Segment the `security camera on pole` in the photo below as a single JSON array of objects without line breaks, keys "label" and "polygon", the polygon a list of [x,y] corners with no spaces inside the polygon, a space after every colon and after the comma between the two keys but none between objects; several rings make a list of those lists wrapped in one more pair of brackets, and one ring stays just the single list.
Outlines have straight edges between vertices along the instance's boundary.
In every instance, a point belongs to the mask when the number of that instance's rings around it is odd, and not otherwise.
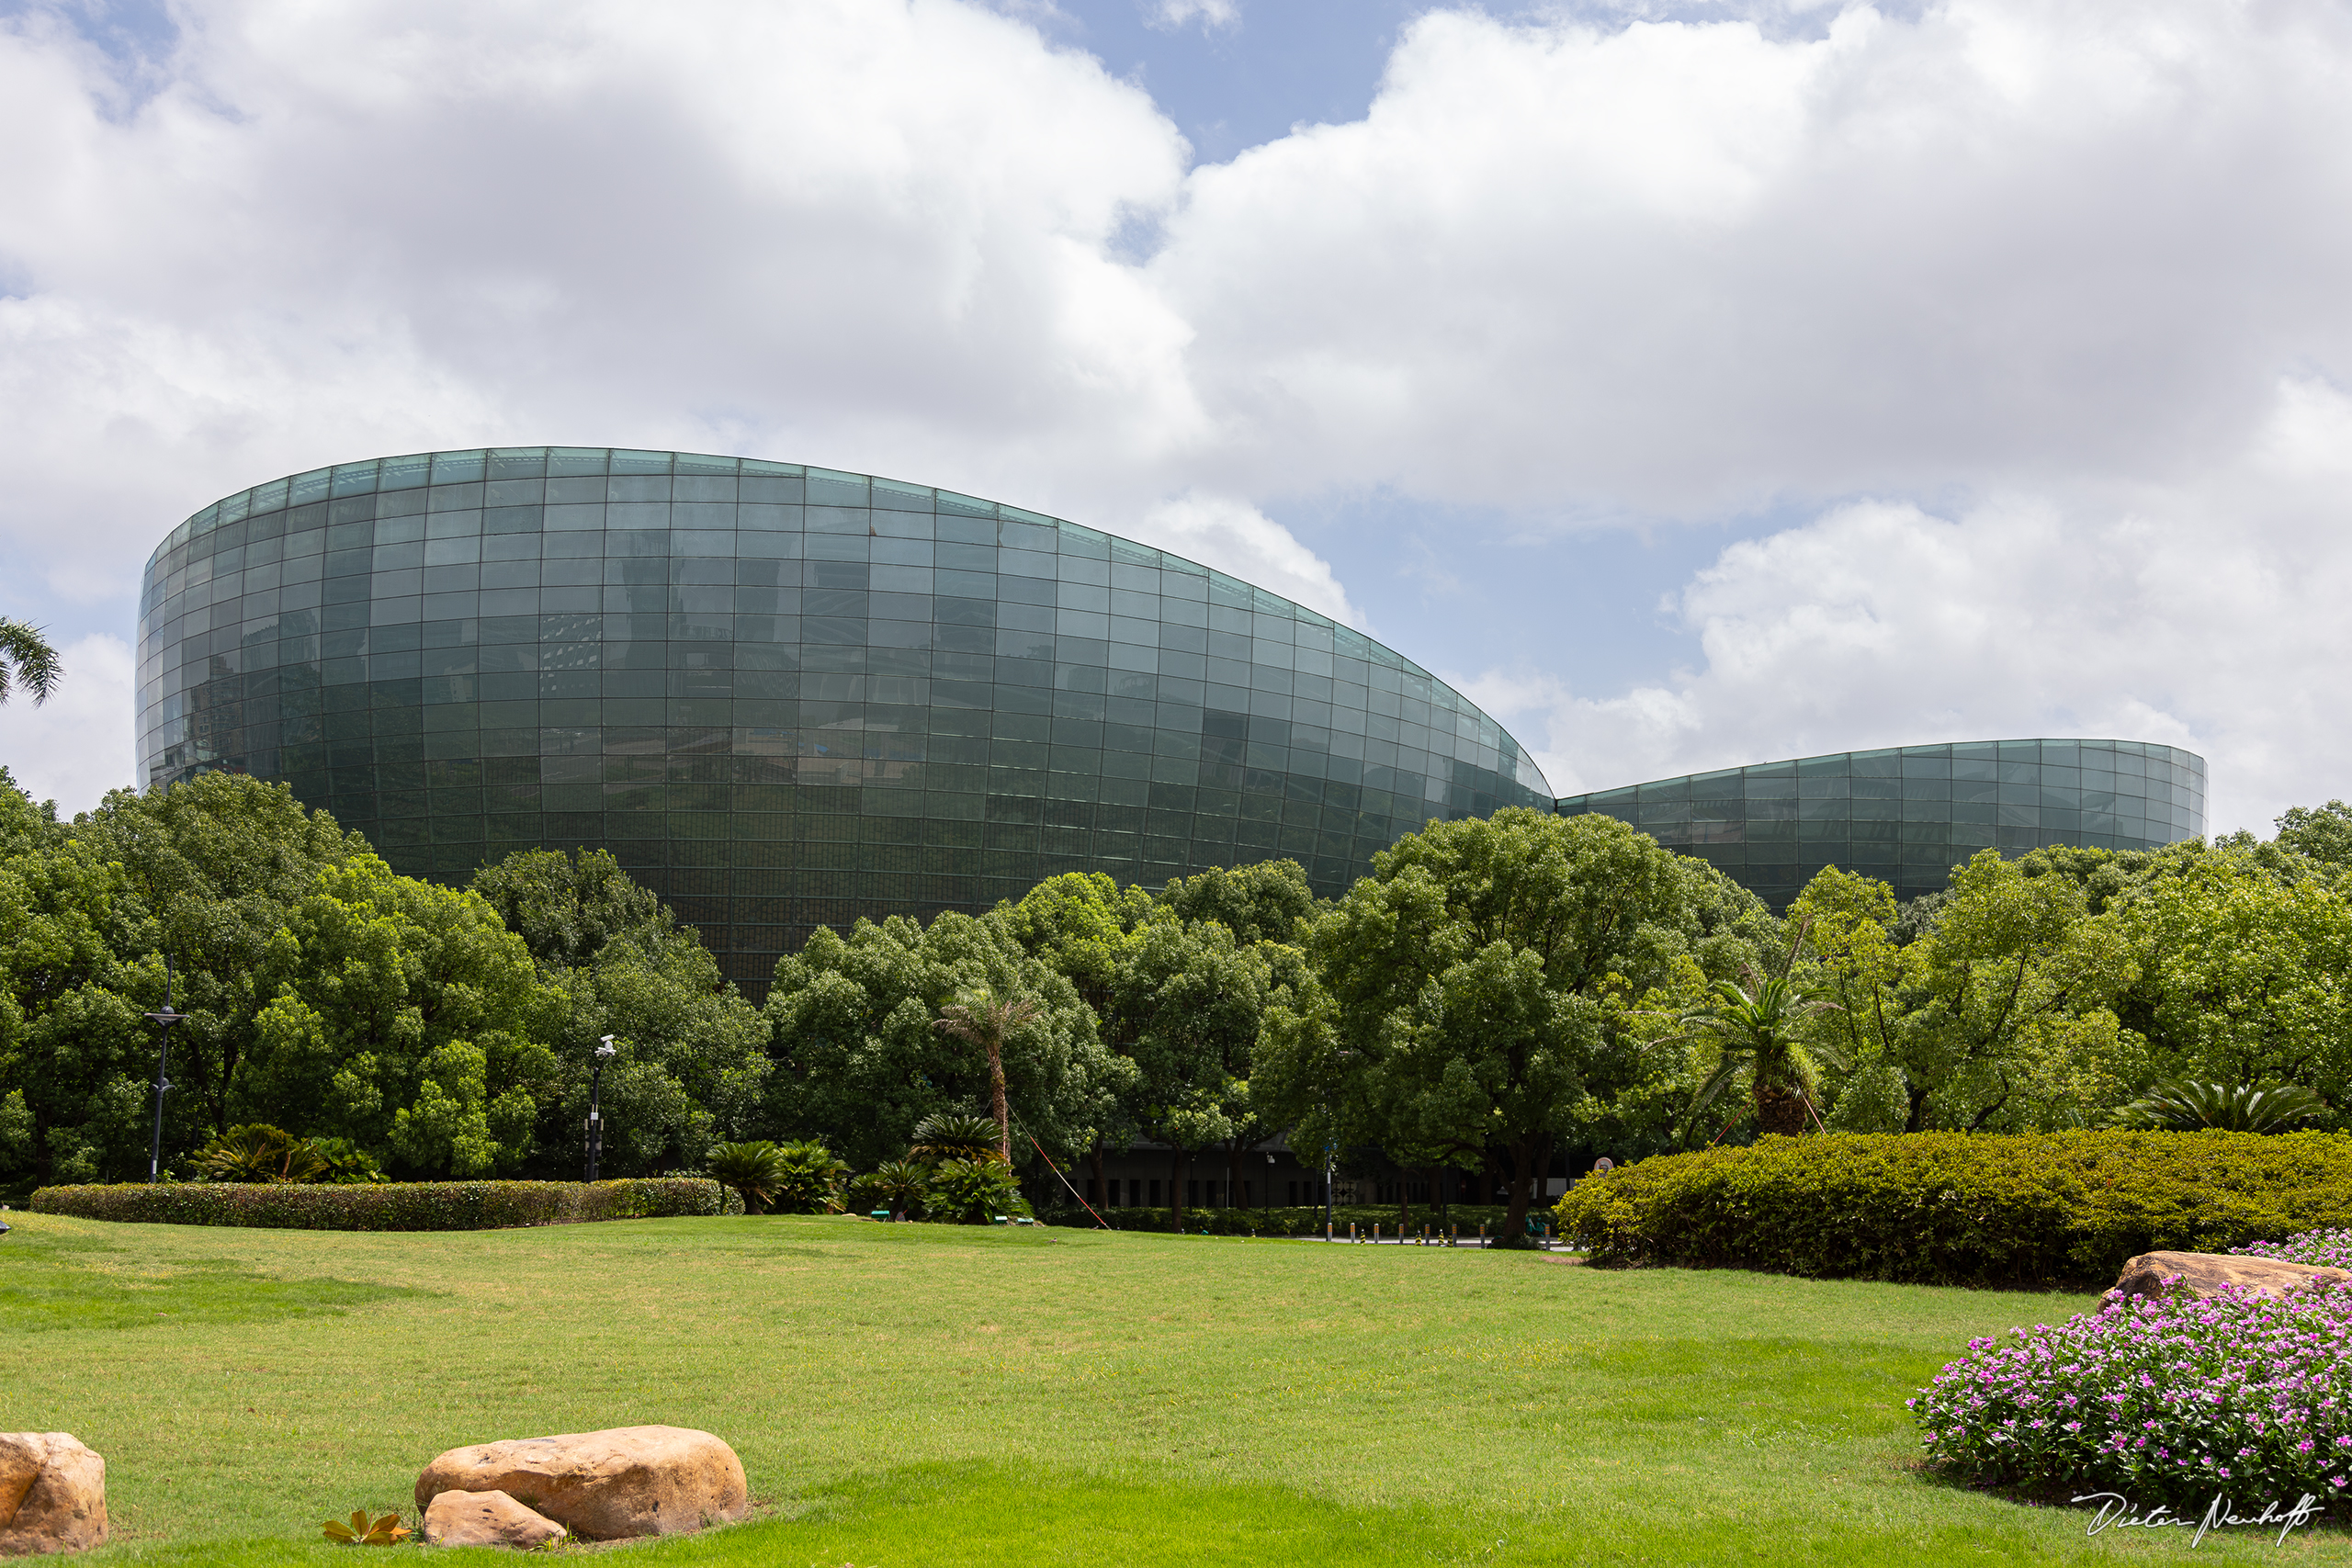
[{"label": "security camera on pole", "polygon": [[586,1126],[586,1149],[585,1179],[590,1182],[596,1181],[603,1134],[600,1108],[601,1074],[606,1065],[616,1054],[615,1036],[608,1034],[601,1037],[601,1043],[594,1054],[594,1066],[592,1071],[592,1102]]}]

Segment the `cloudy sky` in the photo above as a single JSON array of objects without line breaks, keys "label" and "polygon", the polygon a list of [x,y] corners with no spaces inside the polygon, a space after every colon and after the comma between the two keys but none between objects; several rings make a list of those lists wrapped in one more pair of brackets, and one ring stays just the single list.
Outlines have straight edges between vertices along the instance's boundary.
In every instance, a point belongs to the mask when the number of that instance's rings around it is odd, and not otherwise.
[{"label": "cloudy sky", "polygon": [[1350,619],[1465,688],[1516,730],[1563,793],[1747,761],[1946,738],[2085,734],[2169,740],[2210,758],[2214,827],[2265,826],[2283,807],[2352,794],[2345,706],[2352,546],[2352,9],[2301,0],[1441,6],[1390,0],[0,0],[0,613],[44,624],[67,657],[68,686],[48,707],[0,706],[0,762],[71,810],[131,776],[130,637],[140,563],[174,522],[218,495],[285,472],[405,449],[543,442],[673,446],[808,461],[983,493],[1177,548]]}]

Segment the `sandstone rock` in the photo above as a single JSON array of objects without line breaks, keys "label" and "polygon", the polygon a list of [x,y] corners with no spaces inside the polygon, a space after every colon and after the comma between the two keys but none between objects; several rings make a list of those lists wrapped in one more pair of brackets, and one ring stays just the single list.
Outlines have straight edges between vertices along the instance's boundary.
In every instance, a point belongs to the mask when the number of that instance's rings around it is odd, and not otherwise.
[{"label": "sandstone rock", "polygon": [[743,1468],[731,1448],[710,1433],[658,1425],[487,1443],[448,1450],[436,1458],[421,1475],[414,1491],[417,1506],[427,1512],[434,1498],[446,1491],[500,1492],[566,1527],[581,1539],[609,1540],[686,1532],[742,1517],[749,1505]]},{"label": "sandstone rock", "polygon": [[108,1535],[103,1458],[67,1433],[0,1433],[0,1556],[80,1551],[105,1543]]},{"label": "sandstone rock", "polygon": [[[2275,1296],[2292,1289],[2316,1284],[2338,1284],[2352,1280],[2344,1270],[2252,1257],[2162,1251],[2137,1256],[2126,1263],[2114,1288],[2128,1295],[2155,1297],[2168,1294],[2200,1299],[2217,1294],[2224,1284],[2233,1284],[2257,1293]],[[2161,1281],[2173,1274],[2180,1277],[2168,1292]]]},{"label": "sandstone rock", "polygon": [[424,1536],[428,1543],[438,1546],[490,1545],[532,1549],[566,1536],[566,1528],[515,1501],[503,1491],[443,1491],[434,1497],[424,1513]]}]

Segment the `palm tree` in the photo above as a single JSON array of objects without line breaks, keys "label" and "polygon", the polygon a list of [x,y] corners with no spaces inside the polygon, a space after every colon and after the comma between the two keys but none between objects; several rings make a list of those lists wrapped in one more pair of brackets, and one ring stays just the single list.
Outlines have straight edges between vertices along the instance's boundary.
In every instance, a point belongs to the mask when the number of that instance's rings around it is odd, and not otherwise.
[{"label": "palm tree", "polygon": [[1802,1134],[1808,1113],[1817,1126],[1821,1121],[1814,1103],[1819,1081],[1815,1057],[1837,1067],[1846,1065],[1834,1048],[1817,1042],[1809,1048],[1799,1039],[1799,1026],[1807,1019],[1838,1008],[1818,997],[1815,988],[1792,980],[1790,972],[1811,921],[1797,931],[1778,973],[1759,982],[1753,969],[1743,969],[1748,987],[1725,979],[1709,987],[1710,1005],[1686,1010],[1675,1019],[1685,1032],[1659,1043],[1673,1043],[1708,1035],[1722,1043],[1722,1064],[1701,1088],[1689,1112],[1695,1119],[1742,1070],[1749,1073],[1759,1134]]},{"label": "palm tree", "polygon": [[0,703],[6,703],[12,682],[29,692],[36,705],[46,703],[62,671],[57,653],[46,642],[38,627],[15,620],[0,617]]},{"label": "palm tree", "polygon": [[1833,1049],[1817,1042],[1810,1050],[1796,1037],[1795,1025],[1836,1005],[1814,998],[1810,990],[1780,975],[1763,982],[1753,994],[1734,981],[1718,981],[1709,989],[1714,1004],[1685,1012],[1678,1021],[1722,1041],[1722,1065],[1702,1088],[1690,1110],[1694,1117],[1706,1108],[1741,1070],[1749,1071],[1759,1133],[1793,1135],[1803,1131],[1808,1114],[1819,1124],[1814,1100],[1817,1089],[1816,1055],[1833,1066],[1844,1065]]},{"label": "palm tree", "polygon": [[1007,1166],[1011,1166],[1010,1115],[1002,1062],[1002,1044],[1008,1035],[1037,1016],[1041,1010],[1035,999],[1024,997],[1001,998],[985,986],[964,994],[943,1009],[933,1026],[986,1050],[989,1070],[992,1111],[999,1131],[998,1154]]}]

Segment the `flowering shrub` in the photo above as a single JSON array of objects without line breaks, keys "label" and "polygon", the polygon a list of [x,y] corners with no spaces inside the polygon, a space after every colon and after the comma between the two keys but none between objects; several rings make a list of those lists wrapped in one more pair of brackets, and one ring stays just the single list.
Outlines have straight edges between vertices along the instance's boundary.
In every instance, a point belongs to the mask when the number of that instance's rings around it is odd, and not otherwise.
[{"label": "flowering shrub", "polygon": [[2233,1253],[2296,1263],[2342,1269],[2352,1272],[2352,1229],[2313,1230],[2292,1235],[2283,1242],[2258,1241],[2232,1249]]},{"label": "flowering shrub", "polygon": [[2205,1507],[2218,1492],[2251,1500],[2341,1497],[2352,1477],[2352,1285],[2266,1296],[2229,1287],[2211,1298],[2130,1299],[2111,1291],[2102,1312],[2013,1333],[2011,1342],[1978,1338],[1909,1404],[1921,1428],[1927,1462],[1956,1479],[2066,1497],[2101,1491],[2122,1493],[2135,1506]]}]

